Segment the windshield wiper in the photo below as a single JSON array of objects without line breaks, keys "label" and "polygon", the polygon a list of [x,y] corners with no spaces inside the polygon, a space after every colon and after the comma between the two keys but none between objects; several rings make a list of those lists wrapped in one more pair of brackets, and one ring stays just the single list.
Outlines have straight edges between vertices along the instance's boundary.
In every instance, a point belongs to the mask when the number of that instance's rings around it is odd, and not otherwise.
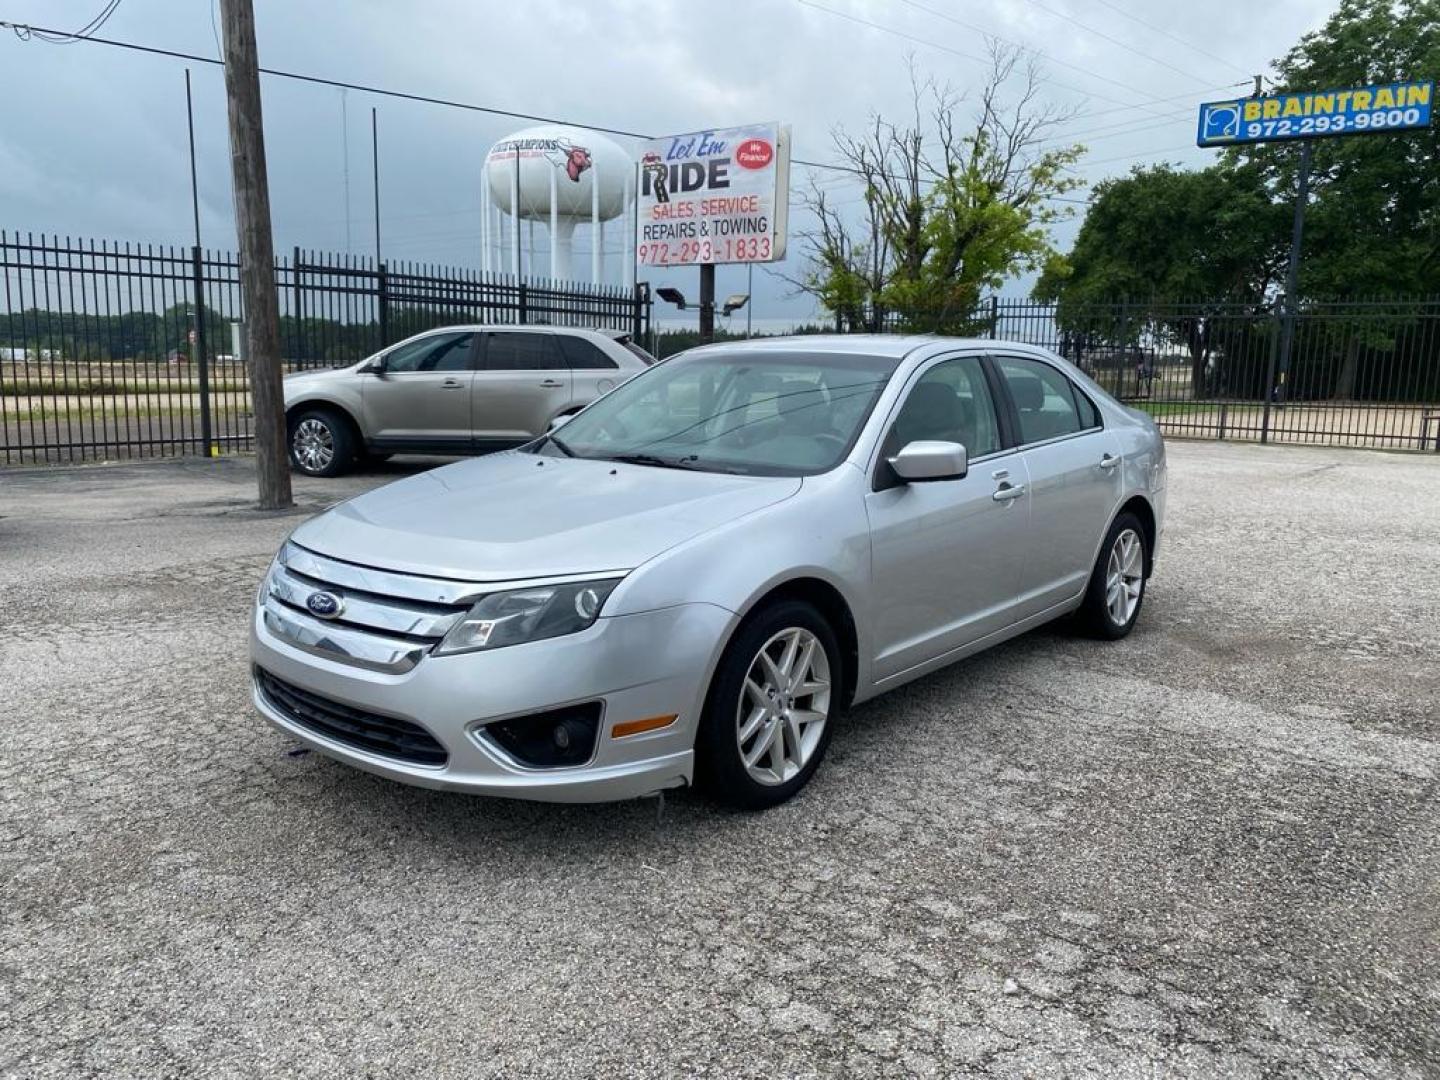
[{"label": "windshield wiper", "polygon": [[547,433],[546,439],[567,457],[576,457],[575,452],[565,443],[552,433]]},{"label": "windshield wiper", "polygon": [[663,458],[653,455],[636,453],[610,456],[599,459],[610,461],[656,467],[730,474],[735,475],[749,475],[749,470],[737,467],[720,465],[716,463],[701,464],[698,455],[692,454],[676,459]]},{"label": "windshield wiper", "polygon": [[601,459],[609,461],[655,467],[685,469],[698,469],[693,455],[689,457],[677,459],[667,459],[654,455],[638,453],[608,456]]}]

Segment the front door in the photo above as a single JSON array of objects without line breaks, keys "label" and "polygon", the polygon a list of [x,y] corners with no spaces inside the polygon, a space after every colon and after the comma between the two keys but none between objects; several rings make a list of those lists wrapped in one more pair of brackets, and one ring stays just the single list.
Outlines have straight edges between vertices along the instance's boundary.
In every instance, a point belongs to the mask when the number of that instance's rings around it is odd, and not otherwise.
[{"label": "front door", "polygon": [[572,405],[572,373],[552,333],[517,329],[486,331],[481,364],[472,388],[474,435],[478,449],[489,449],[526,442],[546,431],[551,419]]},{"label": "front door", "polygon": [[1024,615],[1035,614],[1078,597],[1087,585],[1098,547],[1120,497],[1122,483],[1118,440],[1103,427],[1099,411],[1065,373],[1053,365],[1028,357],[996,356],[995,365],[1013,403],[1023,461],[1029,474],[1031,518],[1022,578]]},{"label": "front door", "polygon": [[871,534],[875,640],[874,672],[878,680],[897,675],[1003,628],[1016,620],[1012,608],[1019,589],[1024,537],[1030,511],[1021,456],[1004,451],[995,402],[979,357],[943,359],[917,373],[882,445],[880,472],[888,474],[883,462],[912,440],[938,440],[963,443],[969,456],[969,470],[964,478],[884,486],[865,497]]},{"label": "front door", "polygon": [[440,452],[465,453],[470,448],[472,357],[474,333],[444,332],[424,336],[398,345],[383,357],[383,371],[366,375],[362,393],[366,441],[382,447],[425,449]]}]

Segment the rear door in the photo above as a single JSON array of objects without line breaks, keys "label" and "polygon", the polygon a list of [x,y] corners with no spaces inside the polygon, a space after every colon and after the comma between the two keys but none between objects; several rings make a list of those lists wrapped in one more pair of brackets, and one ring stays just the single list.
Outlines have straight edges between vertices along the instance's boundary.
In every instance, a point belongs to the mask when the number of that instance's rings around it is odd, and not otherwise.
[{"label": "rear door", "polygon": [[569,406],[573,397],[571,371],[551,331],[517,329],[485,331],[480,366],[471,386],[472,417],[476,447],[483,450],[522,443],[546,431],[550,420]]},{"label": "rear door", "polygon": [[1100,411],[1059,367],[1031,357],[997,355],[992,358],[1006,395],[1027,475],[1031,507],[1022,574],[1022,618],[1074,598],[1085,588],[1096,552],[1118,502],[1122,483],[1118,440],[1103,427]]},{"label": "rear door", "polygon": [[365,375],[362,390],[364,432],[367,442],[383,447],[429,449],[441,452],[468,452],[470,444],[474,333],[449,331],[432,334],[400,344],[385,354],[383,371]]},{"label": "rear door", "polygon": [[581,407],[613,389],[624,377],[617,362],[596,343],[582,335],[557,332],[555,338],[571,370],[574,407]]}]

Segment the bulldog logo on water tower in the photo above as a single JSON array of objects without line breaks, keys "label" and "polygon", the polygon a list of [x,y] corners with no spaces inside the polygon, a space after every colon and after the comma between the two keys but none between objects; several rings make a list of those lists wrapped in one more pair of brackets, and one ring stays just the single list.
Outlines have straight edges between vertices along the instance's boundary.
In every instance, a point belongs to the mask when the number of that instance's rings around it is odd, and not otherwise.
[{"label": "bulldog logo on water tower", "polygon": [[[486,157],[486,209],[482,243],[487,271],[496,247],[500,248],[496,268],[534,276],[534,223],[538,221],[549,228],[549,279],[571,280],[574,232],[577,224],[588,223],[592,231],[592,280],[600,282],[604,224],[625,213],[633,171],[629,155],[607,137],[591,132],[556,124],[524,129],[496,142]],[[520,221],[529,222],[528,263],[523,260]]]}]

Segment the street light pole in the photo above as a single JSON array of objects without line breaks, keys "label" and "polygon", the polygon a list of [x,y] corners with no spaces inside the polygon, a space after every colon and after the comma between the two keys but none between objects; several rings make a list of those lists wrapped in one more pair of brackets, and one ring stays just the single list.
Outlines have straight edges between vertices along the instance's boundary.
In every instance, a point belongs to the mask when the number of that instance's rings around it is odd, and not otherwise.
[{"label": "street light pole", "polygon": [[712,262],[700,265],[700,275],[699,326],[700,342],[704,344],[712,342],[714,338],[715,316],[715,266]]}]

